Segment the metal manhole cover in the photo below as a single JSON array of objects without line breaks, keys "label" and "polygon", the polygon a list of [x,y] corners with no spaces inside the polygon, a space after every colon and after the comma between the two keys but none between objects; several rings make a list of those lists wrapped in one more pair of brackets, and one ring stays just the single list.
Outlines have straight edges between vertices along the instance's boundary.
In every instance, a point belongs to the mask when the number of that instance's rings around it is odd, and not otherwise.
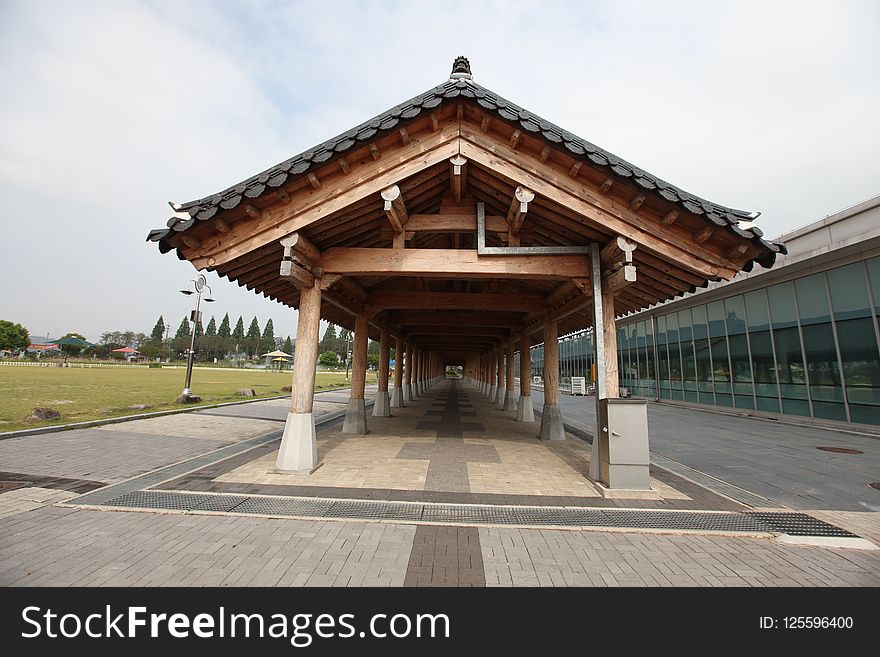
[{"label": "metal manhole cover", "polygon": [[819,450],[835,453],[850,454],[858,455],[859,454],[863,454],[864,452],[856,449],[839,447],[820,446],[816,448]]},{"label": "metal manhole cover", "polygon": [[875,489],[880,490],[880,482],[872,482],[874,483],[870,483],[869,486]]}]

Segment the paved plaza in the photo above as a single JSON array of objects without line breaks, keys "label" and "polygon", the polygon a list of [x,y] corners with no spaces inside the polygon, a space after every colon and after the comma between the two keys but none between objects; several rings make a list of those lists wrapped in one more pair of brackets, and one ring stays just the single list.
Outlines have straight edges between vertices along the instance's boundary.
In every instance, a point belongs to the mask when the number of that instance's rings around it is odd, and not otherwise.
[{"label": "paved plaza", "polygon": [[[0,585],[504,586],[880,586],[880,550],[853,549],[880,542],[880,492],[867,486],[880,471],[878,438],[650,404],[653,495],[606,499],[584,476],[589,468],[593,398],[563,397],[561,405],[572,430],[564,442],[543,443],[536,438],[538,424],[515,423],[515,411],[502,412],[466,383],[443,381],[389,418],[370,418],[367,436],[342,434],[340,417],[347,401],[347,391],[319,393],[315,399],[320,467],[309,475],[279,475],[272,472],[289,400],[270,400],[85,429],[0,440]],[[815,446],[846,446],[864,452],[856,455],[818,451]],[[828,536],[798,530],[806,518]],[[808,545],[787,543],[788,534]]]}]

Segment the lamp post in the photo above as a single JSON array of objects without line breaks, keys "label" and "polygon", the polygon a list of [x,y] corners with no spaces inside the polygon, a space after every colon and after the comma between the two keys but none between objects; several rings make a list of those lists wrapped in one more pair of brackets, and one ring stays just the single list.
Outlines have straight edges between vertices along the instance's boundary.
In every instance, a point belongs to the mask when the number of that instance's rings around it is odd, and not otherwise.
[{"label": "lamp post", "polygon": [[191,285],[193,289],[188,288],[180,290],[181,293],[188,296],[197,293],[197,301],[195,309],[191,313],[190,321],[192,322],[191,342],[188,354],[185,386],[181,394],[178,399],[178,403],[187,403],[200,401],[200,398],[192,395],[191,384],[191,379],[194,355],[194,344],[196,329],[201,321],[201,315],[200,306],[203,292],[207,288],[209,295],[204,298],[205,302],[212,302],[215,300],[209,296],[212,292],[209,286],[204,275],[199,275],[197,279],[190,281]]}]

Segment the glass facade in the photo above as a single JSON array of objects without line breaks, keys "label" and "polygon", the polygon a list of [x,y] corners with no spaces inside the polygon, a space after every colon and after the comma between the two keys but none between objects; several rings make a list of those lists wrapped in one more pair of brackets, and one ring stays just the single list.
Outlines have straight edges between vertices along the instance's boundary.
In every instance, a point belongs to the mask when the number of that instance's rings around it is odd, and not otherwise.
[{"label": "glass facade", "polygon": [[[880,258],[872,258],[684,309],[646,318],[624,319],[618,323],[618,364],[621,386],[638,396],[841,421],[880,425]],[[591,330],[559,339],[561,389],[570,385],[570,376],[590,376],[593,359]],[[532,376],[543,377],[543,345],[532,349]]]}]

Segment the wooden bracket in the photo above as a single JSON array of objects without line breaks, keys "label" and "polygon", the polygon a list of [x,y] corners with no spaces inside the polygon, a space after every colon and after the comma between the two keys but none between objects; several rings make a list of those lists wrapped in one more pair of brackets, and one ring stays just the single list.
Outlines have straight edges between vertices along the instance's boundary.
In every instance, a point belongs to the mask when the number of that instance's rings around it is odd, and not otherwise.
[{"label": "wooden bracket", "polygon": [[467,164],[467,160],[459,155],[457,155],[450,159],[451,169],[451,173],[450,182],[456,204],[460,204],[463,196],[466,184],[466,178],[467,174],[465,166]]},{"label": "wooden bracket", "polygon": [[392,185],[381,192],[381,196],[384,201],[384,211],[389,220],[395,233],[403,233],[406,224],[408,220],[408,216],[407,212],[400,188],[396,185]]},{"label": "wooden bracket", "polygon": [[523,222],[528,211],[528,205],[535,197],[535,193],[527,188],[521,186],[516,188],[514,195],[507,217],[507,222],[510,229],[510,234],[514,236],[518,235]]}]

